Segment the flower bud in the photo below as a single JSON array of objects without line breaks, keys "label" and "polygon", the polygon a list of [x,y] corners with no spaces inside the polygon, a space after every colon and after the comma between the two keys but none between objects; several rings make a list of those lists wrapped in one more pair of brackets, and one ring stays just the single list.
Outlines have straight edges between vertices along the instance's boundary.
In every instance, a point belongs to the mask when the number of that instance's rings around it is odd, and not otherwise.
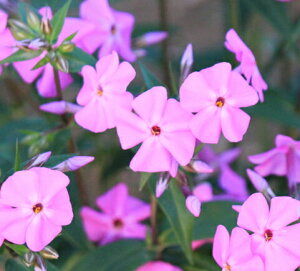
[{"label": "flower bud", "polygon": [[159,179],[156,184],[156,197],[159,198],[164,192],[168,187],[168,182],[169,184],[170,177],[169,173],[161,173]]},{"label": "flower bud", "polygon": [[28,33],[28,34],[32,34],[32,32],[30,28],[25,24],[22,22],[18,20],[13,19],[9,19],[8,22],[11,28],[18,30],[21,32]]},{"label": "flower bud", "polygon": [[52,169],[62,171],[62,172],[75,171],[93,161],[94,159],[94,157],[90,156],[75,156],[68,159],[53,167]]},{"label": "flower bud", "polygon": [[164,40],[168,37],[168,33],[163,31],[156,31],[152,32],[149,32],[138,38],[136,43],[137,47],[143,47],[155,44],[160,42]]},{"label": "flower bud", "polygon": [[27,252],[23,255],[23,260],[24,264],[28,267],[32,266],[35,263],[35,259],[36,255],[31,251]]},{"label": "flower bud", "polygon": [[39,252],[42,257],[46,259],[58,259],[59,257],[59,255],[57,251],[51,247],[50,246],[46,246],[43,250]]},{"label": "flower bud", "polygon": [[36,258],[34,270],[37,271],[47,271],[47,267],[45,262],[41,256],[40,255],[36,255],[36,257],[34,258]]},{"label": "flower bud", "polygon": [[186,198],[186,208],[191,212],[193,216],[198,217],[199,217],[201,210],[201,203],[199,199],[196,196],[192,195],[191,195]]},{"label": "flower bud", "polygon": [[55,65],[57,68],[59,70],[63,72],[68,73],[69,71],[69,64],[67,60],[63,57],[61,56],[57,56],[55,61]]},{"label": "flower bud", "polygon": [[37,167],[41,166],[45,163],[47,162],[51,155],[52,154],[50,150],[49,152],[45,152],[37,155],[35,156],[26,164],[25,169],[29,169],[33,167]]},{"label": "flower bud", "polygon": [[41,24],[40,19],[33,11],[29,9],[28,11],[27,9],[27,22],[29,26],[30,27],[36,31],[40,31]]},{"label": "flower bud", "polygon": [[58,115],[62,115],[66,113],[70,113],[74,114],[78,112],[78,111],[82,109],[82,106],[77,105],[69,102],[63,101],[55,101],[53,102],[47,103],[40,106],[40,110],[50,113]]},{"label": "flower bud", "polygon": [[12,27],[11,26],[10,30],[13,36],[16,40],[24,40],[32,38],[32,36],[25,32],[19,30],[19,29]]},{"label": "flower bud", "polygon": [[49,19],[44,17],[42,20],[41,25],[41,29],[42,33],[43,33],[48,36],[51,35],[52,31],[52,27],[51,23]]},{"label": "flower bud", "polygon": [[72,52],[74,50],[75,46],[75,44],[70,41],[66,41],[64,42],[63,43],[63,44],[59,46],[59,51],[65,53]]},{"label": "flower bud", "polygon": [[193,56],[193,49],[192,44],[188,44],[181,59],[181,67],[180,65],[181,70],[180,81],[183,82],[189,74],[192,68],[193,62],[194,61]]}]

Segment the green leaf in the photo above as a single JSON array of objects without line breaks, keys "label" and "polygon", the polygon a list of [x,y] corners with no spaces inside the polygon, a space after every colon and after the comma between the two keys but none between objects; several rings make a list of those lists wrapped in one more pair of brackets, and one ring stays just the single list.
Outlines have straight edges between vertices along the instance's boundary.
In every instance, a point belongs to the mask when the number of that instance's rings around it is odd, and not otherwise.
[{"label": "green leaf", "polygon": [[232,209],[232,205],[238,204],[240,203],[225,201],[216,201],[212,202],[207,202],[202,204],[201,213],[200,217],[196,221],[193,236],[193,240],[199,240],[204,239],[213,238],[217,226],[221,224],[225,226],[229,230],[236,226],[237,213]]},{"label": "green leaf", "polygon": [[142,171],[141,175],[139,187],[139,191],[142,191],[145,185],[146,185],[152,174],[151,173],[143,172]]},{"label": "green leaf", "polygon": [[20,256],[22,256],[26,253],[30,251],[29,250],[26,246],[22,245],[18,245],[6,242],[4,244],[11,249]]},{"label": "green leaf", "polygon": [[68,41],[72,41],[73,38],[77,35],[78,31],[75,32],[66,38],[64,40],[62,43]]},{"label": "green leaf", "polygon": [[65,18],[66,17],[72,0],[68,0],[64,5],[64,6],[60,8],[51,21],[52,25],[52,31],[51,35],[50,40],[51,43],[55,42],[59,35],[61,31],[64,24]]},{"label": "green leaf", "polygon": [[72,271],[93,270],[97,269],[97,271],[118,271],[123,270],[129,271],[134,270],[146,262],[151,260],[152,258],[147,250],[144,242],[139,240],[124,240],[115,242],[106,246],[96,248],[96,249],[89,253],[80,260],[72,270]]},{"label": "green leaf", "polygon": [[139,66],[142,73],[143,78],[145,82],[146,86],[148,89],[154,87],[154,86],[158,86],[162,85],[156,77],[140,62],[139,61]]},{"label": "green leaf", "polygon": [[[167,218],[174,232],[177,239],[178,243],[181,247],[186,257],[190,264],[193,264],[192,250],[191,246],[193,229],[195,219],[188,211],[185,206],[185,199],[183,195],[176,184],[176,180],[172,179],[170,183],[169,187],[164,193],[158,200],[159,205],[163,211]],[[155,196],[155,180],[151,178],[150,187],[151,191]]]},{"label": "green leaf", "polygon": [[82,68],[84,65],[88,65],[95,66],[96,62],[96,60],[92,55],[88,54],[79,48],[77,46],[72,52],[66,53],[63,54],[69,62],[69,71],[75,73],[80,72]]},{"label": "green leaf", "polygon": [[46,56],[40,60],[31,70],[34,70],[44,66],[48,63],[49,63],[50,60],[48,56]]},{"label": "green leaf", "polygon": [[241,3],[245,5],[247,7],[252,8],[258,11],[261,15],[267,19],[274,28],[284,36],[288,36],[292,28],[292,25],[285,8],[286,5],[283,3],[276,2],[273,0],[241,0]]},{"label": "green leaf", "polygon": [[8,259],[5,264],[5,271],[27,271],[31,269],[28,268],[24,266],[26,265],[23,265],[20,261],[13,259]]},{"label": "green leaf", "polygon": [[42,50],[34,51],[28,51],[18,50],[18,51],[14,53],[6,58],[0,61],[0,64],[4,64],[9,63],[21,61],[32,59],[38,56],[42,53]]},{"label": "green leaf", "polygon": [[14,170],[15,172],[20,170],[21,168],[20,169],[21,161],[19,147],[19,143],[17,138],[16,142],[15,157]]}]

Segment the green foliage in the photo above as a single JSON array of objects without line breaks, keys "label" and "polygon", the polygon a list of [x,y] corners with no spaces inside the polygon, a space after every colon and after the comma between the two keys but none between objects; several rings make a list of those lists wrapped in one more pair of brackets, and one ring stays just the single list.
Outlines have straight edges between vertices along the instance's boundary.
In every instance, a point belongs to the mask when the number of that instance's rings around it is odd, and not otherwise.
[{"label": "green foliage", "polygon": [[18,51],[14,53],[6,58],[0,61],[0,64],[12,63],[15,62],[27,60],[32,59],[40,55],[43,52],[40,50],[34,51],[30,51],[18,50]]}]

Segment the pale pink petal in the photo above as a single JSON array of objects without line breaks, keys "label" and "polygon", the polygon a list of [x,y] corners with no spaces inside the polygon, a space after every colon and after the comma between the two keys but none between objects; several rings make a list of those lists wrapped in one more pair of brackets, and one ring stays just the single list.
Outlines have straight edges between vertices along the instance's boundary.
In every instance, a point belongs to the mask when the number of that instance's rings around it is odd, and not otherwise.
[{"label": "pale pink petal", "polygon": [[289,145],[293,145],[297,142],[290,137],[285,135],[279,134],[277,135],[276,136],[275,141],[276,147],[285,147]]},{"label": "pale pink petal", "polygon": [[167,90],[163,87],[154,87],[149,90],[143,93],[134,99],[133,103],[132,104],[134,110],[142,119],[146,121],[149,126],[152,127],[153,125],[157,125],[161,119],[163,115],[167,100]]},{"label": "pale pink petal", "polygon": [[287,157],[287,175],[289,183],[289,186],[292,186],[296,184],[296,183],[300,183],[300,151],[295,148],[289,148],[289,152],[288,150],[286,157]]},{"label": "pale pink petal", "polygon": [[219,155],[218,159],[220,164],[229,164],[233,162],[233,161],[237,159],[241,152],[241,149],[237,147],[237,148],[230,149],[225,151]]},{"label": "pale pink petal", "polygon": [[127,200],[124,207],[124,211],[126,214],[126,221],[140,221],[150,217],[150,208],[149,204],[147,204],[139,199],[136,198],[131,196],[128,196]]},{"label": "pale pink petal", "polygon": [[195,217],[199,217],[201,209],[201,204],[200,200],[195,196],[191,195],[186,198],[186,207]]},{"label": "pale pink petal", "polygon": [[33,251],[39,251],[41,250],[53,240],[61,231],[62,227],[58,225],[53,224],[45,217],[41,215],[36,215],[36,217],[32,219],[31,223],[28,226],[28,228],[26,232],[26,243],[29,249]]},{"label": "pale pink petal", "polygon": [[151,137],[145,140],[136,154],[133,158],[130,163],[130,167],[133,171],[152,172],[158,172],[169,171],[171,167],[172,160],[172,156],[160,142],[158,138],[154,137]]},{"label": "pale pink petal", "polygon": [[194,188],[193,193],[199,200],[203,202],[210,201],[213,199],[213,191],[211,183],[205,182],[198,185]]},{"label": "pale pink petal", "polygon": [[192,164],[191,163],[193,169],[198,173],[210,173],[214,172],[214,169],[210,166],[204,162],[200,160],[195,160],[197,161],[193,161]]},{"label": "pale pink petal", "polygon": [[168,263],[160,261],[152,261],[154,262],[149,262],[139,267],[136,271],[184,271],[178,267],[172,265]]},{"label": "pale pink petal", "polygon": [[221,114],[221,123],[222,131],[224,135],[225,138],[231,142],[237,142],[241,141],[248,128],[250,121],[250,116],[243,111],[238,108],[233,107],[225,105],[222,109]]},{"label": "pale pink petal", "polygon": [[269,207],[266,200],[263,195],[264,194],[259,193],[255,193],[250,196],[245,202],[242,206],[239,213],[237,224],[241,227],[248,230],[258,233],[263,233],[265,229],[265,227],[268,221],[269,211]]},{"label": "pale pink petal", "polygon": [[219,225],[217,228],[214,238],[213,247],[213,257],[218,264],[219,266],[224,267],[225,263],[226,264],[229,254],[229,238],[230,238],[229,234],[227,230],[223,225]]},{"label": "pale pink petal", "polygon": [[80,4],[80,16],[85,19],[90,20],[94,22],[99,23],[112,20],[113,19],[111,9],[107,0],[97,1],[99,0],[87,0]]},{"label": "pale pink petal", "polygon": [[101,82],[102,82],[106,83],[104,82],[116,74],[119,67],[119,58],[117,53],[115,52],[113,52],[108,55],[104,56],[96,63],[96,67],[97,75],[100,79],[101,77]]},{"label": "pale pink petal", "polygon": [[242,263],[238,263],[231,267],[231,271],[265,271],[264,263],[260,257],[258,256],[254,256],[252,257],[246,261],[240,262]]},{"label": "pale pink petal", "polygon": [[204,109],[203,109],[193,117],[190,123],[190,127],[192,132],[194,136],[202,142],[205,143],[215,144],[218,143],[221,132],[221,115],[220,117],[221,112],[218,107],[217,107],[213,105]]},{"label": "pale pink petal", "polygon": [[251,182],[257,191],[260,192],[265,191],[269,186],[266,180],[254,171],[249,169],[247,169],[247,174]]},{"label": "pale pink petal", "polygon": [[67,113],[77,113],[82,107],[75,104],[70,103],[65,101],[56,101],[44,104],[43,104],[39,106],[40,110],[50,113],[60,115]]},{"label": "pale pink petal", "polygon": [[122,238],[132,238],[145,239],[146,237],[147,230],[147,226],[139,223],[131,223],[125,226],[122,232]]}]

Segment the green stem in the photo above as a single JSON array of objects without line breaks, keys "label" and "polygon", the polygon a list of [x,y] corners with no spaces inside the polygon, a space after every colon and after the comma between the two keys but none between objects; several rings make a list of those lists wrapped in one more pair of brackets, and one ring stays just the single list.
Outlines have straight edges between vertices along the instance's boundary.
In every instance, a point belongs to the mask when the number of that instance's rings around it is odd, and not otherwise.
[{"label": "green stem", "polygon": [[153,195],[151,195],[151,219],[150,217],[151,222],[152,240],[152,245],[154,246],[158,245],[158,240],[157,223],[157,200],[155,196]]}]

